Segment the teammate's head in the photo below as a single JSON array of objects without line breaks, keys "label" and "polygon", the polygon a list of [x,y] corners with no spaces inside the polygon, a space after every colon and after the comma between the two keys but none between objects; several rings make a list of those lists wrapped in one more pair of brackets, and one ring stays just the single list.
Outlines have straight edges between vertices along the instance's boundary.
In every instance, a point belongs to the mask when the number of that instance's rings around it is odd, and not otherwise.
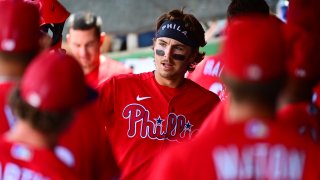
[{"label": "teammate's head", "polygon": [[70,56],[63,53],[55,52],[45,52],[36,58],[28,67],[20,83],[9,99],[9,103],[14,113],[21,119],[30,122],[34,128],[41,132],[53,134],[57,133],[67,126],[70,116],[75,109],[88,102],[92,99],[92,95],[96,95],[94,90],[93,90],[86,85],[84,75],[82,70],[78,63]]},{"label": "teammate's head", "polygon": [[270,16],[248,16],[244,17],[238,17],[229,22],[226,33],[226,39],[223,45],[221,58],[224,64],[224,69],[222,74],[224,81],[232,95],[233,98],[240,101],[247,100],[263,103],[269,103],[274,105],[278,94],[282,85],[285,74],[286,64],[286,60],[285,41],[283,36],[282,25],[276,17]]},{"label": "teammate's head", "polygon": [[99,66],[100,48],[104,39],[104,33],[101,33],[102,19],[98,16],[94,15],[93,13],[87,12],[77,12],[79,13],[72,14],[69,18],[67,22],[68,29],[67,40],[70,50],[72,54],[78,61],[81,65],[85,73],[86,74],[91,72],[91,71]]},{"label": "teammate's head", "polygon": [[320,1],[314,0],[310,0],[306,1],[302,0],[293,0],[295,1],[290,1],[287,16],[286,35],[289,53],[288,62],[288,78],[286,86],[280,97],[279,103],[279,107],[282,107],[290,103],[305,102],[310,100],[312,96],[312,89],[319,80],[320,78],[320,72],[318,67],[320,67],[320,53],[319,55],[320,47],[320,37],[319,33],[320,29],[319,19],[320,15],[319,8],[320,10]]},{"label": "teammate's head", "polygon": [[240,15],[253,14],[262,14],[269,15],[269,7],[265,0],[232,0],[228,7],[227,11],[227,15],[228,19],[231,19],[235,17]]},{"label": "teammate's head", "polygon": [[290,42],[289,43],[291,52],[289,72],[291,76],[301,79],[315,79],[317,82],[320,78],[320,72],[318,68],[320,65],[320,53],[319,55],[320,47],[320,34],[319,36],[320,26],[319,22],[320,12],[318,11],[320,8],[320,1],[314,0],[302,1],[304,0],[295,0],[290,2],[288,11],[287,30],[288,37]]},{"label": "teammate's head", "polygon": [[40,17],[38,9],[32,5],[29,4],[22,1],[0,1],[0,10],[1,14],[0,19],[0,52],[2,59],[19,59],[23,61],[30,61],[33,56],[38,52],[39,48],[39,39],[40,35],[39,30],[39,25]]},{"label": "teammate's head", "polygon": [[199,52],[199,48],[205,46],[206,44],[204,33],[204,29],[198,20],[191,14],[184,13],[183,10],[179,10],[175,9],[164,14],[159,17],[156,22],[156,34],[154,40],[154,53],[156,69],[156,73],[160,75],[160,77],[167,79],[173,79],[179,77],[179,78],[183,77],[186,71],[193,71],[198,63],[203,60],[205,53]]}]

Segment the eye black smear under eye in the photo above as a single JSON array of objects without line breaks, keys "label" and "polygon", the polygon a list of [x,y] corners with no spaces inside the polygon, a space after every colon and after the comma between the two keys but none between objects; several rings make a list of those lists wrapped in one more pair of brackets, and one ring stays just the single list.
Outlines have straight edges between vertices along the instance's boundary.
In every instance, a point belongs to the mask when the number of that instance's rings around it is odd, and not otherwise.
[{"label": "eye black smear under eye", "polygon": [[[184,61],[186,58],[186,56],[179,54],[172,54],[172,58],[177,60]],[[156,49],[156,54],[160,56],[164,56],[165,54],[166,53],[162,50]]]},{"label": "eye black smear under eye", "polygon": [[156,49],[156,54],[160,56],[164,56],[165,54],[166,53],[162,50]]},{"label": "eye black smear under eye", "polygon": [[185,55],[177,54],[172,54],[172,58],[178,60],[183,61],[187,58],[186,57]]}]

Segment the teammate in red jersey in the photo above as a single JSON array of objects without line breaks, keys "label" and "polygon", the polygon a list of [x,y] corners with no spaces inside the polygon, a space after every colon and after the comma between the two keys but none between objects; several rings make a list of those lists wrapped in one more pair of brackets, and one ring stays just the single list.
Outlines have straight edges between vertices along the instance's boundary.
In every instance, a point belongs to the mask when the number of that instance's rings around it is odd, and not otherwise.
[{"label": "teammate in red jersey", "polygon": [[320,38],[319,34],[320,28],[320,24],[317,23],[320,16],[320,2],[316,0],[305,1],[301,0],[297,0],[290,2],[287,17],[286,33],[287,37],[289,50],[288,77],[286,87],[280,96],[278,114],[280,120],[284,122],[289,126],[294,126],[302,135],[306,135],[310,137],[315,141],[319,143],[319,124],[320,120],[316,110],[312,104],[312,99],[313,89],[320,79],[320,72],[318,67],[320,67],[320,53],[319,55],[320,47]]},{"label": "teammate in red jersey", "polygon": [[149,166],[154,157],[158,154],[165,148],[175,142],[180,142],[191,139],[196,133],[200,125],[206,116],[219,101],[218,96],[211,92],[205,89],[188,79],[184,78],[185,72],[194,70],[196,64],[200,62],[204,57],[204,53],[199,53],[199,47],[203,47],[206,43],[204,37],[204,31],[198,20],[192,14],[187,14],[180,10],[173,10],[160,16],[157,21],[156,33],[153,45],[156,70],[153,72],[149,72],[140,74],[120,75],[112,78],[100,85],[100,108],[102,112],[107,120],[107,130],[116,159],[123,173],[122,179],[143,179],[149,170]]},{"label": "teammate in red jersey", "polygon": [[79,12],[71,15],[67,22],[68,29],[67,40],[68,45],[72,55],[76,58],[81,65],[85,73],[86,77],[88,83],[95,87],[102,81],[107,79],[117,74],[123,74],[132,73],[132,69],[126,67],[120,62],[111,59],[100,54],[100,48],[103,42],[105,37],[105,33],[101,32],[102,20],[100,17],[88,12]]},{"label": "teammate in red jersey", "polygon": [[[221,102],[219,106],[218,110],[214,110],[217,115],[211,115],[211,117],[216,116],[223,113],[225,107],[221,103],[229,103],[225,101],[228,97],[228,93],[227,89],[220,76],[223,69],[224,64],[221,60],[221,54],[215,55],[213,61],[211,58],[206,60],[208,62],[203,62],[199,65],[199,69],[203,69],[203,76],[201,74],[202,72],[194,72],[189,74],[190,78],[201,85],[201,84],[206,85],[207,88],[210,84],[214,88],[214,92],[218,92]],[[262,15],[269,16],[270,12],[269,7],[265,0],[232,0],[230,4],[228,5],[227,14],[228,21],[231,21],[238,16],[241,16],[249,14],[252,15],[258,15],[256,14]],[[201,127],[199,131],[200,135],[207,128],[213,126],[218,126],[216,121],[220,118],[208,118],[208,121],[204,122]],[[213,73],[207,73],[211,71]],[[202,67],[205,65],[205,68]],[[195,73],[195,77],[193,74]]]},{"label": "teammate in red jersey", "polygon": [[[277,97],[281,90],[285,75],[286,65],[286,57],[285,40],[280,21],[271,16],[253,16],[249,17],[238,17],[229,23],[226,33],[227,38],[224,43],[221,57],[225,65],[222,73],[222,77],[230,93],[228,101],[219,117],[219,127],[208,129],[206,133],[200,134],[187,144],[178,145],[170,149],[155,160],[152,167],[153,171],[149,176],[153,179],[319,179],[318,147],[309,139],[303,137],[293,128],[283,126],[275,119]],[[216,118],[216,116],[209,116],[207,118]]]},{"label": "teammate in red jersey", "polygon": [[[187,77],[200,85],[205,88],[215,93],[220,97],[221,101],[225,101],[228,96],[227,90],[220,77],[223,66],[219,52],[215,55],[209,56],[205,58],[202,62],[198,64],[196,69],[193,72],[187,73]],[[261,14],[269,15],[269,7],[265,0],[232,0],[228,7],[227,12],[228,21],[237,16],[250,13]]]},{"label": "teammate in red jersey", "polygon": [[29,4],[19,1],[0,1],[0,10],[1,14],[0,19],[0,86],[0,134],[1,134],[8,130],[13,124],[15,120],[12,114],[11,110],[7,104],[7,97],[11,88],[19,81],[25,69],[31,60],[37,53],[39,50],[39,40],[40,36],[39,31],[39,22],[40,16],[37,8]]},{"label": "teammate in red jersey", "polygon": [[9,99],[9,104],[17,120],[11,129],[1,137],[0,147],[1,151],[0,156],[0,169],[1,179],[23,179],[27,178],[36,179],[81,179],[78,175],[61,160],[61,150],[56,145],[59,136],[71,122],[73,113],[77,108],[86,104],[91,100],[92,94],[97,93],[86,85],[84,75],[81,68],[77,62],[70,56],[60,53],[45,52],[35,59],[26,70],[22,80],[12,92]]},{"label": "teammate in red jersey", "polygon": [[220,77],[223,66],[221,63],[220,57],[217,55],[211,55],[213,56],[209,56],[205,57],[203,61],[198,64],[196,70],[191,73],[187,73],[187,78],[188,78],[197,83],[201,86],[213,92],[218,95],[221,101],[223,101],[227,98],[227,94],[225,85],[223,84],[221,79]]}]

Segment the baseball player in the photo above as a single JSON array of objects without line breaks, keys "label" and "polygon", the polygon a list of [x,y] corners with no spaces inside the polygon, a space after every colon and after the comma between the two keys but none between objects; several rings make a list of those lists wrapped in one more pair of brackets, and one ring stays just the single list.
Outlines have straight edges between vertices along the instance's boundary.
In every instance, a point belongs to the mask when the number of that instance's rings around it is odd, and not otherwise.
[{"label": "baseball player", "polygon": [[[208,129],[205,134],[200,134],[187,144],[181,144],[169,149],[155,160],[151,168],[150,178],[155,179],[273,179],[319,179],[319,172],[317,168],[319,165],[317,147],[310,139],[302,137],[294,128],[282,126],[275,117],[277,96],[281,90],[286,68],[286,56],[285,41],[279,20],[272,16],[236,17],[230,22],[223,47],[221,56],[224,66],[222,77],[230,93],[228,102],[224,104],[223,113],[218,115],[220,119],[219,124],[216,128]],[[207,118],[217,118],[214,113]]]},{"label": "baseball player", "polygon": [[[221,60],[221,56],[219,52],[218,54],[214,56],[213,62],[209,57],[203,64],[198,64],[200,65],[199,69],[203,68],[203,66],[205,63],[205,67],[203,70],[203,75],[202,72],[195,72],[189,74],[190,78],[198,83],[202,84],[206,84],[206,87],[209,87],[210,84],[212,89],[213,87],[213,92],[217,92],[220,98],[222,103],[228,103],[228,101],[224,101],[228,98],[228,93],[227,89],[222,80],[220,76],[223,69],[223,63]],[[265,0],[232,0],[230,4],[228,5],[227,14],[228,21],[232,21],[236,17],[250,14],[254,16],[258,14],[264,16],[269,16],[269,7]],[[200,127],[199,134],[200,134],[208,128],[212,126],[218,126],[219,118],[207,118],[208,120],[203,123],[201,129]],[[224,106],[220,103],[216,109],[215,107],[215,115],[211,116],[217,116],[224,113]],[[193,73],[197,73],[194,77]],[[211,71],[213,73],[207,73]]]},{"label": "baseball player", "polygon": [[79,12],[71,15],[68,20],[67,23],[68,28],[67,41],[71,54],[76,58],[81,65],[85,73],[86,77],[88,83],[95,87],[102,81],[107,79],[117,74],[123,74],[132,73],[132,69],[126,67],[120,62],[118,62],[100,54],[100,48],[103,42],[105,37],[105,33],[101,32],[102,20],[100,17],[88,12]]},{"label": "baseball player", "polygon": [[0,145],[0,171],[1,179],[80,179],[83,177],[78,177],[71,168],[67,166],[62,159],[62,149],[56,146],[59,134],[68,127],[72,120],[72,115],[79,107],[84,105],[91,101],[91,94],[97,94],[95,90],[89,88],[85,81],[84,75],[81,68],[75,59],[62,53],[46,52],[36,58],[27,69],[20,83],[10,94],[9,103],[13,113],[17,119],[13,127],[5,134],[1,136]]},{"label": "baseball player", "polygon": [[306,135],[312,138],[314,141],[319,142],[319,119],[317,119],[317,112],[311,103],[312,97],[312,91],[315,86],[320,80],[320,72],[318,67],[320,67],[320,53],[319,55],[320,47],[320,35],[319,37],[320,26],[317,22],[320,15],[319,11],[320,9],[320,5],[319,1],[313,0],[305,2],[306,1],[297,0],[290,2],[287,17],[286,31],[290,53],[288,68],[288,78],[285,89],[280,96],[278,114],[280,120],[284,122],[289,126],[294,126],[302,135]]},{"label": "baseball player", "polygon": [[39,21],[40,17],[37,8],[29,4],[19,1],[0,1],[0,10],[1,14],[0,19],[0,86],[0,134],[1,134],[8,130],[13,124],[15,120],[12,114],[11,110],[7,104],[7,97],[11,88],[19,81],[25,69],[31,60],[37,53],[39,50]]},{"label": "baseball player", "polygon": [[[187,77],[200,85],[205,88],[213,92],[219,96],[220,100],[224,102],[228,95],[227,90],[220,77],[223,68],[223,64],[220,56],[218,51],[218,54],[211,56],[206,57],[202,62],[198,64],[194,72],[187,73]],[[228,7],[227,12],[228,21],[237,16],[250,13],[258,14],[262,14],[269,15],[269,7],[265,0],[232,0]]]},{"label": "baseball player", "polygon": [[211,92],[205,89],[188,79],[184,78],[185,72],[194,70],[196,64],[200,62],[204,57],[204,53],[199,53],[199,47],[203,47],[206,43],[204,39],[204,31],[200,23],[193,15],[184,13],[182,10],[173,10],[160,16],[157,21],[156,33],[153,45],[156,71],[151,72],[116,76],[104,82],[100,87],[100,107],[102,112],[107,120],[107,130],[116,160],[122,171],[122,179],[143,179],[149,170],[149,166],[154,156],[161,152],[162,149],[176,142],[182,142],[190,139],[196,134],[197,130],[205,117],[219,101],[218,96]]}]

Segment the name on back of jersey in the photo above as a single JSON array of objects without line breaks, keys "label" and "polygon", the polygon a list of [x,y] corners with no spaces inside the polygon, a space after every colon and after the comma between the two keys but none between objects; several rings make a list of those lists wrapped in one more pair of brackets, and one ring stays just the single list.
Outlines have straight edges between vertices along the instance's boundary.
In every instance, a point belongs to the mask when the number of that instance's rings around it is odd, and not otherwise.
[{"label": "name on back of jersey", "polygon": [[213,163],[215,167],[215,172],[217,173],[218,179],[302,179],[304,169],[305,159],[305,152],[294,148],[288,148],[281,144],[256,143],[258,144],[248,145],[244,146],[241,148],[236,145],[218,146],[213,149],[212,153],[212,157]]}]

